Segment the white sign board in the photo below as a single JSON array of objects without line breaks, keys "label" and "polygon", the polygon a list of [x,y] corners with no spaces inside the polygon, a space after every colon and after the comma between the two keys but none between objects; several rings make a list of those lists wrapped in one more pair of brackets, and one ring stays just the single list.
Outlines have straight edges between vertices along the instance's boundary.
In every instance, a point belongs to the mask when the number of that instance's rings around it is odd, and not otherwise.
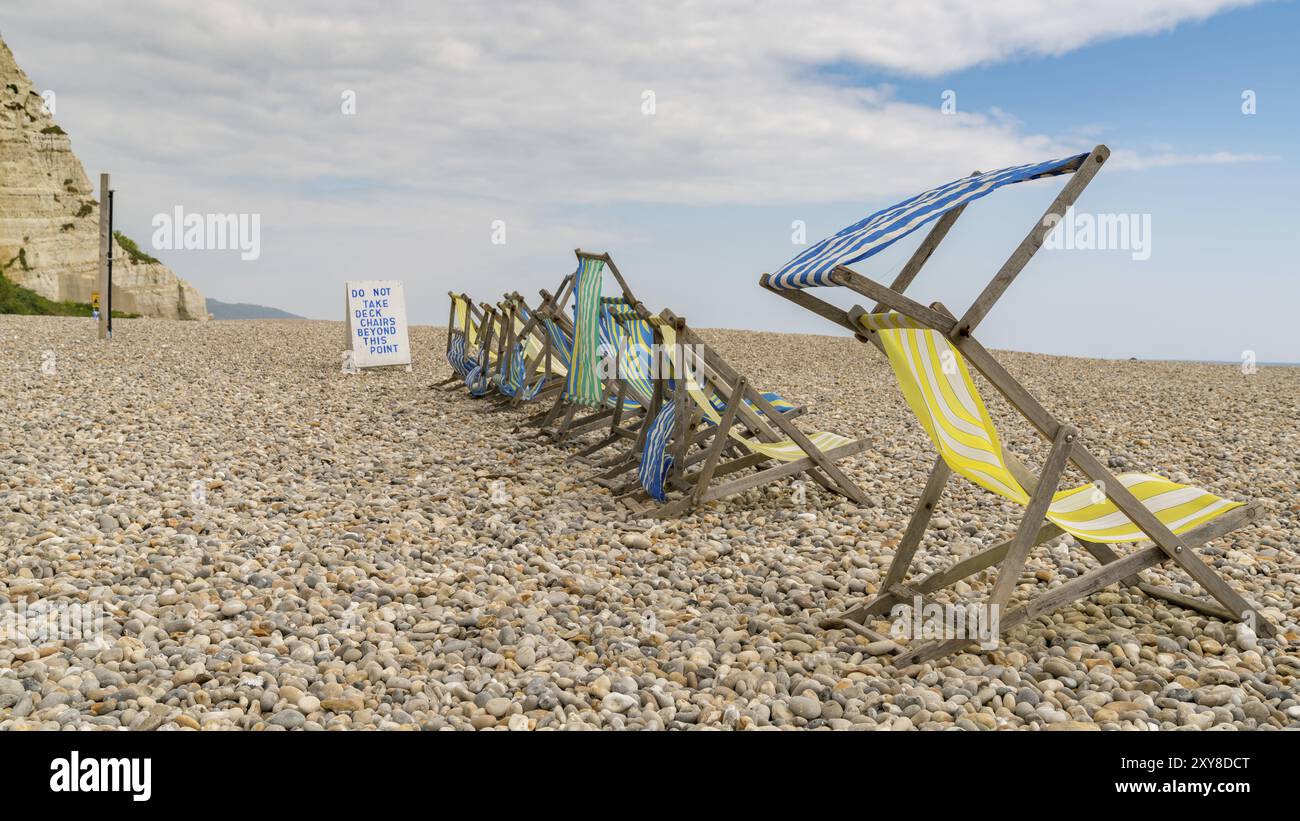
[{"label": "white sign board", "polygon": [[359,368],[401,365],[411,364],[402,282],[391,280],[346,281],[345,303],[347,314],[348,349],[353,352],[353,364]]}]

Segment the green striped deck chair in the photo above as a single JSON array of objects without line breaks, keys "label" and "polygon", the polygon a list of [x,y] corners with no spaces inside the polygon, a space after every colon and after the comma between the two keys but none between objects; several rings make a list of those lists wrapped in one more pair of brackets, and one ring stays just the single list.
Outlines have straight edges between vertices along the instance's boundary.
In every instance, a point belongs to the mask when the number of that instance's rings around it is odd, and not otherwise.
[{"label": "green striped deck chair", "polygon": [[[975,330],[1106,161],[1111,152],[1102,144],[1086,154],[972,175],[938,187],[880,211],[809,247],[773,274],[761,277],[761,286],[844,327],[885,354],[910,409],[939,453],[879,592],[868,601],[822,621],[827,629],[846,629],[869,641],[887,638],[874,626],[894,620],[887,616],[900,605],[927,613],[936,592],[993,566],[997,573],[983,610],[983,626],[998,625],[988,636],[963,632],[909,647],[893,661],[897,667],[936,660],[980,641],[987,648],[1015,626],[1118,583],[1218,619],[1245,622],[1265,639],[1275,636],[1275,627],[1192,549],[1247,525],[1261,509],[1148,473],[1113,474],[1084,443],[1075,427],[1057,419],[974,338]],[[1006,185],[1070,174],[1058,195],[963,315],[954,317],[941,303],[921,304],[903,294],[968,204]],[[955,474],[1025,509],[1012,539],[970,554],[947,569],[909,580],[910,567],[947,482]],[[1009,607],[1032,548],[1061,536],[1091,555],[1100,566]],[[971,371],[993,386],[1047,443],[1049,450],[1040,469],[1033,472],[1004,447]],[[932,227],[889,287],[849,268],[932,221]],[[1142,580],[1143,570],[1169,563],[1177,565],[1212,601]],[[807,292],[813,288],[845,288],[872,301],[875,307],[843,309]],[[1062,490],[1059,485],[1068,466],[1077,468],[1089,483]],[[1116,544],[1134,544],[1127,552],[1117,552]]]},{"label": "green striped deck chair", "polygon": [[[558,441],[574,441],[590,432],[609,427],[607,437],[583,449],[576,457],[585,458],[617,441],[633,435],[656,389],[645,374],[636,369],[638,350],[651,343],[634,324],[642,319],[638,302],[610,256],[577,250],[577,268],[568,281],[573,300],[572,318],[564,315],[565,288],[542,315],[574,340],[565,389],[540,423],[543,433]],[[607,299],[602,296],[603,276],[608,271],[619,286],[621,297]]]},{"label": "green striped deck chair", "polygon": [[595,408],[605,400],[604,386],[599,376],[602,274],[606,263],[597,257],[580,257],[574,276],[575,309],[574,322],[574,347],[572,364],[568,374],[564,397],[571,404]]}]

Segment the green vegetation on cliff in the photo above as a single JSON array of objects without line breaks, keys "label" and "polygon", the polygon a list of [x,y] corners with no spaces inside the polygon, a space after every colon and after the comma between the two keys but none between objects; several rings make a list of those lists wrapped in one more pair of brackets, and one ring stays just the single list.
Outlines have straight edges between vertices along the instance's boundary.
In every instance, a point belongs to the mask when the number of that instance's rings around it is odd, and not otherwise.
[{"label": "green vegetation on cliff", "polygon": [[159,263],[159,260],[140,249],[136,242],[119,231],[114,231],[114,236],[118,244],[126,253],[133,264],[148,264]]},{"label": "green vegetation on cliff", "polygon": [[[18,285],[0,273],[0,313],[9,314],[71,316],[91,317],[91,304],[68,301],[57,302],[48,299],[31,290]],[[134,318],[140,315],[114,311],[113,316],[117,318]]]}]

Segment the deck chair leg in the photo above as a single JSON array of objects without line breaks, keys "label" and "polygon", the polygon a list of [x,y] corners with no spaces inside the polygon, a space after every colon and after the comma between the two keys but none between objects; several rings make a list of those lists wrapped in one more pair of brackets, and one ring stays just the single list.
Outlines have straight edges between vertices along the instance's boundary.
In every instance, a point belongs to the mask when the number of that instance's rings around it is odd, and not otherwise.
[{"label": "deck chair leg", "polygon": [[905,580],[907,572],[932,517],[940,497],[951,474],[951,470],[940,456],[933,467],[908,527],[896,551],[883,585],[884,589],[889,589]]},{"label": "deck chair leg", "polygon": [[[951,474],[951,470],[940,456],[936,461],[907,528],[894,554],[881,589],[886,593],[905,580],[915,555],[934,512],[937,503]],[[822,627],[833,627],[844,621],[852,621],[863,625],[870,614],[869,607],[863,606],[849,611],[839,617],[823,620]]]},{"label": "deck chair leg", "polygon": [[1234,613],[1226,608],[1193,596],[1188,596],[1168,588],[1143,582],[1135,586],[1144,593],[1155,598],[1159,598],[1178,606],[1227,622],[1235,622],[1240,620]]},{"label": "deck chair leg", "polygon": [[[1032,618],[1043,615],[1094,593],[1144,569],[1163,563],[1167,559],[1158,546],[1152,545],[1073,579],[1041,595],[1001,616],[999,622],[999,631],[1003,634]],[[972,644],[973,640],[967,637],[931,643],[894,658],[894,664],[899,669],[914,664],[937,660],[959,651]]]},{"label": "deck chair leg", "polygon": [[605,420],[614,413],[613,409],[606,408],[589,414],[578,419],[570,418],[566,420],[566,425],[560,432],[559,437],[565,439],[571,439],[605,426]]},{"label": "deck chair leg", "polygon": [[[1135,587],[1150,596],[1162,599],[1178,606],[1229,622],[1237,621],[1237,617],[1230,611],[1212,602],[1183,594],[1169,588],[1144,582],[1137,573],[1123,579],[1123,584],[1128,587]],[[1075,537],[1075,541],[1081,545],[1103,565],[1109,564],[1121,558],[1107,545],[1091,542]]]},{"label": "deck chair leg", "polygon": [[570,461],[583,459],[592,455],[611,444],[617,441],[620,437],[615,433],[611,433],[594,443],[569,456],[565,461]]},{"label": "deck chair leg", "polygon": [[555,402],[549,411],[542,415],[540,420],[536,423],[538,427],[547,428],[555,422],[564,410],[566,405],[563,392],[557,397]]},{"label": "deck chair leg", "polygon": [[[1062,474],[1068,461],[1077,432],[1072,426],[1061,425],[1020,524],[997,571],[997,576],[988,604],[989,612],[995,614],[1000,632],[1010,628],[1003,621],[1002,616],[1019,581],[1021,572],[1034,545],[1035,536],[1040,530]],[[896,659],[896,664],[902,666],[921,659],[931,659],[949,655],[975,642],[970,637],[926,643]],[[1121,565],[1112,564],[1104,567],[1114,568]]]},{"label": "deck chair leg", "polygon": [[566,436],[577,412],[578,408],[578,404],[569,404],[562,415],[559,423],[552,435],[555,440],[562,440]]},{"label": "deck chair leg", "polygon": [[743,400],[746,383],[743,377],[738,380],[730,398],[726,409],[711,442],[701,469],[696,479],[694,488],[691,494],[692,504],[696,505],[700,503],[713,475],[723,448],[728,438],[727,434],[734,422],[737,410]]},{"label": "deck chair leg", "polygon": [[601,483],[608,483],[612,485],[618,477],[636,468],[639,462],[633,457],[625,457],[611,465],[607,465],[604,470],[592,477],[592,480]]},{"label": "deck chair leg", "polygon": [[[1072,539],[1081,546],[1101,564],[1106,565],[1118,560],[1119,556],[1109,545],[1088,541],[1076,536]],[[1140,577],[1136,574],[1123,579],[1125,585],[1131,587],[1139,587],[1142,583]]]},{"label": "deck chair leg", "polygon": [[1006,557],[1000,566],[990,599],[990,606],[1001,610],[1006,607],[1019,580],[1020,573],[1033,546],[1033,536],[1045,520],[1047,511],[1067,462],[1077,432],[1072,426],[1062,425],[1059,429],[1048,458],[1040,475],[1038,485],[1033,494]]},{"label": "deck chair leg", "polygon": [[806,472],[807,476],[828,492],[839,495],[845,495],[838,485],[814,467],[810,469]]}]

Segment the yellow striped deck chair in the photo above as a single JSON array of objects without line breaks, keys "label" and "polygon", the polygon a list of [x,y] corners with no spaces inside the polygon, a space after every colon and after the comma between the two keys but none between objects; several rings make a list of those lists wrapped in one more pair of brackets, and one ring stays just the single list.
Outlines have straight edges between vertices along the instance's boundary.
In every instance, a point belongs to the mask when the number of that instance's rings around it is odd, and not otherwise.
[{"label": "yellow striped deck chair", "polygon": [[[694,506],[789,476],[807,473],[825,487],[863,504],[867,497],[834,463],[863,449],[865,442],[829,432],[802,433],[785,413],[774,408],[767,398],[747,385],[704,341],[669,311],[653,318],[674,377],[673,401],[667,401],[650,424],[638,467],[638,480],[646,496],[663,504],[645,515],[662,518],[680,514]],[[754,467],[758,471],[711,487],[712,479]],[[682,498],[668,502],[668,491],[674,486],[687,490]],[[725,408],[720,411],[710,397],[714,392],[724,398]],[[728,384],[718,383],[722,369],[733,376]],[[733,459],[722,459],[726,450],[734,450]],[[759,470],[772,461],[778,464]],[[698,470],[686,469],[698,463]]]},{"label": "yellow striped deck chair", "polygon": [[451,304],[451,314],[449,318],[448,332],[445,355],[449,365],[453,367],[453,376],[449,381],[454,381],[458,375],[463,376],[463,364],[466,348],[465,333],[468,311],[466,303],[459,294],[449,293]]},{"label": "yellow striped deck chair", "polygon": [[[866,314],[861,319],[863,326],[877,332],[908,404],[950,469],[980,486],[1024,506],[1032,496],[1020,484],[1005,463],[999,435],[974,382],[964,357],[941,335],[898,313]],[[1066,532],[1093,543],[1123,543],[1147,540],[1146,535],[1093,483],[1055,492],[1045,517]],[[1243,505],[1153,474],[1127,473],[1115,477],[1175,534],[1186,532]]]},{"label": "yellow striped deck chair", "polygon": [[[1111,156],[1104,144],[1087,153],[971,175],[926,191],[879,211],[806,248],[772,274],[761,276],[760,286],[849,330],[886,354],[908,404],[940,454],[877,594],[867,602],[822,622],[828,628],[844,627],[874,641],[885,637],[866,625],[898,606],[925,606],[928,595],[996,565],[998,569],[986,610],[999,618],[996,637],[1017,625],[1119,582],[1214,618],[1246,622],[1266,639],[1277,634],[1272,622],[1190,549],[1239,529],[1258,514],[1259,504],[1243,504],[1149,473],[1114,474],[1092,453],[1073,427],[1058,420],[977,341],[973,333],[1043,245],[1046,238]],[[967,207],[1004,187],[1066,176],[1060,192],[964,313],[955,317],[941,303],[921,304],[903,294]],[[947,481],[953,473],[1026,508],[1014,537],[913,582],[906,576]],[[1066,533],[1102,565],[1068,579],[1005,613],[1032,548]],[[1051,445],[1049,454],[1037,476],[1004,448],[970,372],[974,368]],[[850,268],[932,222],[930,229],[887,287]],[[1213,601],[1142,581],[1141,570],[1168,563],[1176,564]],[[897,666],[938,659],[987,637],[946,636],[895,658]],[[810,292],[835,288],[852,290],[875,306],[846,310]],[[1064,490],[1057,487],[1067,466],[1077,467],[1091,483]],[[1111,546],[1121,542],[1139,545],[1120,556]]]},{"label": "yellow striped deck chair", "polygon": [[[800,444],[789,438],[766,442],[746,434],[736,427],[730,426],[727,430],[728,435],[751,452],[761,454],[778,461],[789,462],[805,458],[807,453]],[[695,379],[691,367],[687,366],[674,373],[681,381],[689,397],[709,424],[718,425],[723,422],[723,414],[716,409],[701,385]],[[826,451],[852,444],[854,439],[830,432],[815,432],[806,436],[819,450]],[[662,330],[665,346],[671,350],[677,346],[676,331],[668,325],[663,325]]]}]

